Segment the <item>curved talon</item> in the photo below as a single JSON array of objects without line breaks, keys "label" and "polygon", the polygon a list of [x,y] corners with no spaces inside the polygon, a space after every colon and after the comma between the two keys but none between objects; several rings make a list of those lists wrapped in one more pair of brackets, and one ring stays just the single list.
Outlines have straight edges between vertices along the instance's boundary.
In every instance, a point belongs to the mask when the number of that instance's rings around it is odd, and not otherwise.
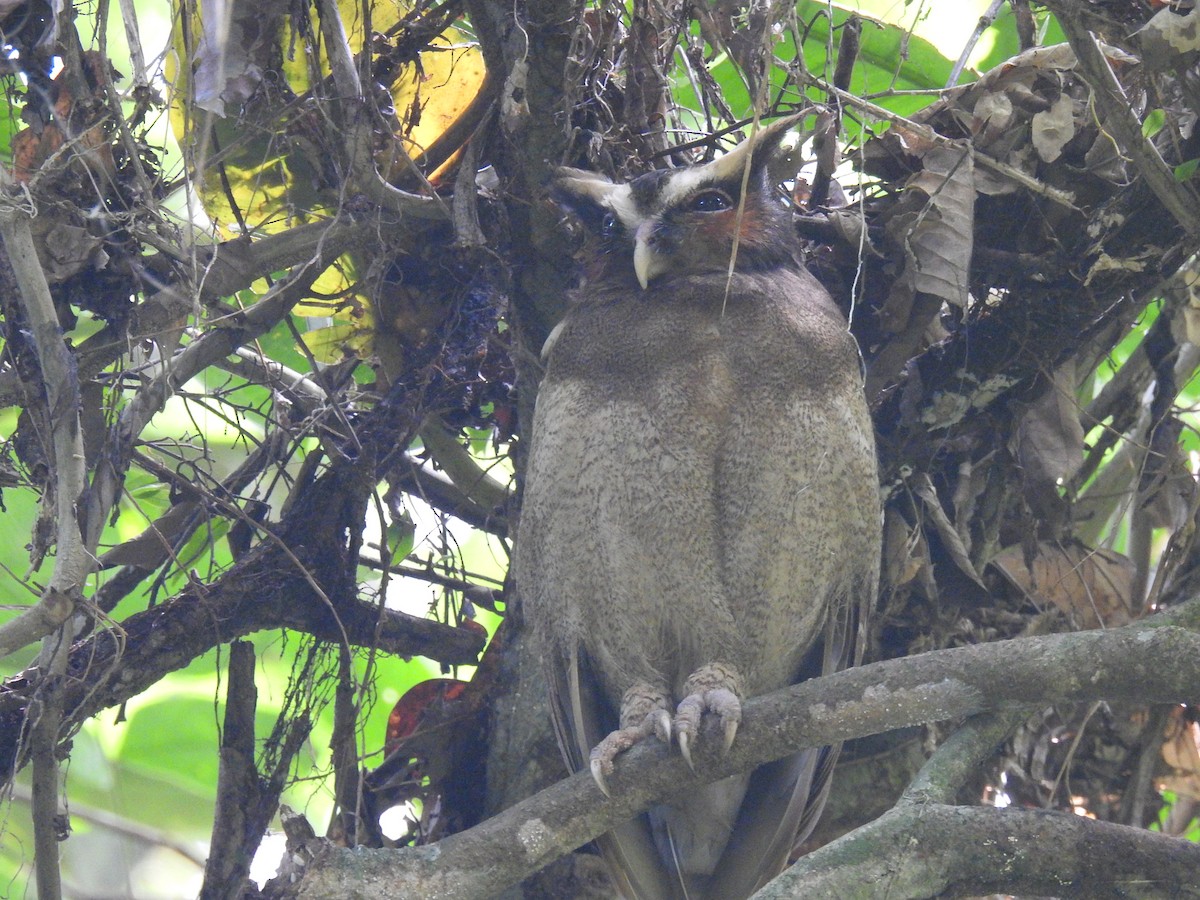
[{"label": "curved talon", "polygon": [[702,721],[704,706],[704,700],[702,694],[691,694],[683,699],[678,705],[673,725],[673,729],[678,738],[681,750],[691,767],[690,744],[699,731]]},{"label": "curved talon", "polygon": [[687,763],[690,769],[695,773],[695,767],[691,756],[689,732],[685,730],[678,732],[678,743],[681,754]]},{"label": "curved talon", "polygon": [[659,692],[647,692],[644,688],[636,686],[626,693],[626,706],[633,693],[633,708],[622,709],[622,727],[608,734],[590,751],[589,768],[596,785],[606,797],[611,796],[606,778],[614,771],[614,758],[654,734],[666,743],[670,744],[672,724],[669,713],[661,705],[663,695]]},{"label": "curved talon", "polygon": [[690,678],[684,688],[689,692],[678,705],[674,722],[674,726],[681,752],[691,769],[695,769],[691,756],[691,744],[699,734],[705,714],[713,714],[719,718],[722,732],[722,752],[727,753],[731,747],[739,727],[741,716],[741,703],[736,689],[737,683],[735,676],[727,668],[714,665],[698,671]]},{"label": "curved talon", "polygon": [[724,688],[718,688],[708,692],[705,697],[705,703],[706,707],[719,715],[723,733],[723,752],[728,752],[736,735],[740,723],[741,709],[739,698],[731,691]]},{"label": "curved talon", "polygon": [[724,731],[723,748],[723,753],[728,753],[735,739],[739,726],[739,722],[733,719],[723,722]]},{"label": "curved talon", "polygon": [[672,725],[671,718],[666,710],[661,709],[651,714],[653,717],[653,730],[658,739],[670,746],[672,739]]},{"label": "curved talon", "polygon": [[590,771],[595,782],[600,791],[607,797],[612,797],[607,784],[604,769],[603,761],[597,757],[590,760]]}]

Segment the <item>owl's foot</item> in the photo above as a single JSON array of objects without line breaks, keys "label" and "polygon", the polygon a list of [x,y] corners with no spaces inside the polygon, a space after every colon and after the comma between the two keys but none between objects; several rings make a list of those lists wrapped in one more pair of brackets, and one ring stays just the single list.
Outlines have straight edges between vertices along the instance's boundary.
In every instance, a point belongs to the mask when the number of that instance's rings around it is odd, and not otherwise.
[{"label": "owl's foot", "polygon": [[590,770],[597,785],[605,795],[609,796],[606,778],[613,770],[613,758],[653,734],[665,743],[670,743],[672,731],[667,692],[641,681],[628,689],[622,698],[621,713],[621,727],[604,738],[590,753]]},{"label": "owl's foot", "polygon": [[719,663],[712,663],[697,669],[684,684],[685,696],[678,706],[673,725],[681,753],[690,767],[694,768],[691,755],[691,745],[699,731],[703,713],[708,712],[719,716],[723,735],[723,751],[727,752],[731,746],[738,730],[741,716],[741,679],[736,669],[730,665]]}]

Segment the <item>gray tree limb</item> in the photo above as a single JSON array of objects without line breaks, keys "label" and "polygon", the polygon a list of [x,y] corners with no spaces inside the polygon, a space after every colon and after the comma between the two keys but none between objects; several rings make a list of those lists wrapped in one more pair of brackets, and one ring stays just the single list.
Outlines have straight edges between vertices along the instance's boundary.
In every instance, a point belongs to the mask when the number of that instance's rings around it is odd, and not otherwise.
[{"label": "gray tree limb", "polygon": [[[623,756],[610,783],[612,798],[605,798],[586,773],[568,778],[470,830],[425,848],[399,850],[350,850],[328,847],[315,859],[300,887],[301,897],[378,898],[400,896],[490,897],[650,806],[709,782],[784,756],[802,747],[831,743],[923,723],[948,720],[992,710],[1020,710],[1029,706],[1106,699],[1139,702],[1181,702],[1193,698],[1200,668],[1199,604],[1194,602],[1171,613],[1119,629],[1029,638],[934,652],[845,671],[746,702],[741,729],[729,755],[720,757],[714,735],[699,743],[694,775],[680,757],[657,744],[643,744]],[[1200,867],[1200,848],[1177,849],[1175,840],[1081,819],[1055,831],[1062,841],[1075,834],[1106,847],[1098,855],[1116,859],[1131,847],[1188,862]],[[985,815],[1026,816],[1021,825],[1030,836],[1047,827],[1045,815],[996,810],[967,811],[980,813],[978,828],[994,831],[1001,819],[983,819]],[[1042,869],[1052,865],[1055,850],[1047,850]]]}]

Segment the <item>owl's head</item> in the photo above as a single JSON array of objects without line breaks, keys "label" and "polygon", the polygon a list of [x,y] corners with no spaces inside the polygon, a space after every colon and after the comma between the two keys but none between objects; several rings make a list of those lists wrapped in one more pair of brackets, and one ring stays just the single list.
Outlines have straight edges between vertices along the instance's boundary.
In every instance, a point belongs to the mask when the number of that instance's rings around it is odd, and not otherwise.
[{"label": "owl's head", "polygon": [[637,279],[643,290],[656,280],[688,275],[727,271],[734,251],[734,237],[737,233],[736,271],[747,272],[796,265],[797,239],[788,210],[773,193],[766,167],[787,131],[801,116],[795,115],[775,121],[720,158],[702,165],[650,172],[626,184],[616,184],[597,174],[570,168],[561,169],[552,189],[553,197],[576,214],[588,233],[587,247],[599,257],[591,261],[593,278]]}]

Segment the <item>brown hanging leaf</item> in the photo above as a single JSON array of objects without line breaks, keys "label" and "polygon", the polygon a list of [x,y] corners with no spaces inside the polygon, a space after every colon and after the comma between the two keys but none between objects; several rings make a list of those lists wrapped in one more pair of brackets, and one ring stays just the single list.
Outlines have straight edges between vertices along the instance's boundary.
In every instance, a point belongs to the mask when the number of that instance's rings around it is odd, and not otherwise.
[{"label": "brown hanging leaf", "polygon": [[1174,772],[1160,780],[1160,788],[1172,790],[1181,795],[1200,801],[1200,725],[1187,720],[1182,709],[1173,710],[1167,725],[1162,751],[1163,759]]},{"label": "brown hanging leaf", "polygon": [[1075,104],[1071,97],[1064,93],[1059,96],[1048,109],[1036,113],[1031,120],[1031,141],[1043,161],[1051,163],[1058,159],[1067,143],[1075,136]]},{"label": "brown hanging leaf", "polygon": [[884,524],[883,581],[886,588],[894,591],[911,583],[920,573],[922,569],[930,565],[928,547],[919,529],[910,528],[899,513],[889,506],[885,512]]},{"label": "brown hanging leaf", "polygon": [[1027,564],[1023,547],[1018,544],[1002,550],[991,562],[1006,580],[1043,608],[1057,607],[1080,630],[1126,625],[1132,619],[1131,600],[1136,567],[1127,557],[1106,549],[1093,550],[1082,546],[1040,542],[1031,566]]},{"label": "brown hanging leaf", "polygon": [[1049,389],[1022,416],[1017,429],[1016,454],[1024,471],[1026,483],[1040,490],[1053,490],[1055,485],[1070,478],[1083,465],[1084,433],[1081,425],[1078,405],[1075,400],[1076,366],[1072,359],[1054,372]]},{"label": "brown hanging leaf", "polygon": [[913,298],[919,294],[930,295],[955,306],[964,307],[967,303],[976,193],[972,155],[966,146],[931,146],[921,140],[919,135],[909,135],[905,143],[907,151],[918,157],[922,168],[907,181],[904,201],[885,226],[889,241],[903,249],[904,269],[894,282],[890,296],[880,314],[883,327],[898,333],[907,325]]},{"label": "brown hanging leaf", "polygon": [[981,587],[986,587],[969,556],[969,550],[963,538],[950,520],[937,496],[935,487],[927,475],[922,474],[913,480],[912,488],[915,495],[923,501],[923,507],[934,527],[943,545],[960,570]]}]

